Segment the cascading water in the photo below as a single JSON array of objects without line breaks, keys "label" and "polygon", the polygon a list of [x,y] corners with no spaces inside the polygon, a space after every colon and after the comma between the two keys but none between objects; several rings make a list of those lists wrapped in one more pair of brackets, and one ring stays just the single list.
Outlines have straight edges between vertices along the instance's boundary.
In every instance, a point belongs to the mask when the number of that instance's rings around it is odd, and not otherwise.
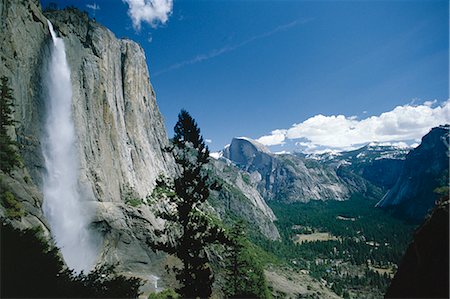
[{"label": "cascading water", "polygon": [[70,74],[70,69],[67,62],[64,43],[62,39],[57,37],[52,25],[48,20],[48,24],[52,39],[51,52],[46,71],[45,82],[47,97],[46,109],[47,115],[43,145],[43,155],[45,160],[46,172],[43,183],[44,202],[43,207],[44,213],[50,225],[52,234],[61,251],[66,264],[77,272],[91,270],[97,258],[99,240],[89,228],[90,220],[89,211],[86,207],[86,202],[81,194],[78,182],[80,165],[76,146],[76,137],[74,123],[72,117],[72,90]]}]

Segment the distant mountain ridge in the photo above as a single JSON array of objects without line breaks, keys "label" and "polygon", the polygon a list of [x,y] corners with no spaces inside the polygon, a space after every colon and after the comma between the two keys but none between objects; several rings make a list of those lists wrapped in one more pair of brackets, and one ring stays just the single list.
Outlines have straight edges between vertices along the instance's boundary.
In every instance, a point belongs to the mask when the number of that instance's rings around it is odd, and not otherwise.
[{"label": "distant mountain ridge", "polygon": [[327,163],[296,154],[273,154],[267,148],[256,141],[246,138],[239,137],[232,140],[231,144],[216,156],[230,161],[244,171],[248,172],[251,179],[266,200],[275,200],[287,202],[334,199],[335,200],[344,200],[350,197],[352,193],[358,192],[370,196],[379,195],[381,190],[365,179],[342,170],[340,163]]},{"label": "distant mountain ridge", "polygon": [[372,142],[356,150],[340,152],[341,153],[315,155],[310,157],[332,165],[341,165],[347,168],[351,172],[360,176],[369,181],[373,184],[385,190],[391,189],[396,182],[400,173],[407,155],[412,148],[410,147],[401,147]]},{"label": "distant mountain ridge", "polygon": [[384,159],[405,159],[406,156],[413,147],[407,146],[389,145],[384,143],[376,142],[372,142],[368,144],[357,149],[349,151],[335,152],[328,152],[317,154],[310,154],[306,155],[307,157],[323,161],[332,161],[341,160],[349,162],[356,161],[368,161]]},{"label": "distant mountain ridge", "polygon": [[[228,160],[243,171],[248,173],[251,179],[266,200],[276,200],[286,202],[306,202],[310,200],[344,200],[348,198],[354,193],[359,193],[369,197],[383,198],[377,206],[385,209],[395,211],[398,216],[419,222],[434,205],[434,195],[433,190],[448,177],[448,140],[448,124],[433,129],[423,137],[422,142],[417,148],[372,142],[358,149],[336,153],[308,154],[299,153],[287,154],[275,154],[270,152],[267,147],[252,139],[243,137],[234,138],[229,146],[213,156],[217,159]],[[415,183],[407,183],[412,178]]]}]

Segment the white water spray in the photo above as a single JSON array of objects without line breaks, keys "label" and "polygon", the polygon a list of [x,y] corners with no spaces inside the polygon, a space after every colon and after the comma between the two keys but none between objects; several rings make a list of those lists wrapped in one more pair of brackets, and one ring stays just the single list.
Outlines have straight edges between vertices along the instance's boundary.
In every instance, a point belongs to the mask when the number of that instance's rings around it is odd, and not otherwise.
[{"label": "white water spray", "polygon": [[158,282],[160,279],[160,277],[153,275],[149,275],[150,282],[151,281],[152,281],[154,285],[155,292],[160,292],[161,290],[158,286]]},{"label": "white water spray", "polygon": [[66,264],[77,272],[91,270],[97,258],[99,240],[89,228],[90,218],[85,202],[82,197],[78,183],[79,173],[79,160],[76,145],[76,138],[75,129],[72,117],[72,88],[70,74],[70,69],[67,62],[64,43],[62,39],[56,36],[52,24],[48,21],[49,28],[53,42],[44,84],[47,90],[47,116],[45,130],[45,137],[43,141],[43,154],[47,172],[44,178],[43,190],[44,196],[43,210],[51,228],[52,235],[61,251]]}]

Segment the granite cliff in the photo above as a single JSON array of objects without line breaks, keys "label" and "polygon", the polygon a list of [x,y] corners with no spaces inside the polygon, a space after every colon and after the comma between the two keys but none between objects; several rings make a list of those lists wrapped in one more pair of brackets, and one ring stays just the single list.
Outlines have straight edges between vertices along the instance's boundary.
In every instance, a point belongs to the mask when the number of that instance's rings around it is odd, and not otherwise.
[{"label": "granite cliff", "polygon": [[448,161],[449,153],[448,149],[449,125],[434,128],[426,135],[422,139],[421,144],[410,152],[407,156],[400,174],[394,186],[389,190],[381,201],[376,206],[392,212],[400,217],[419,224],[434,206],[438,196],[435,192],[437,187],[448,186]]},{"label": "granite cliff", "polygon": [[[40,82],[42,65],[48,48],[46,47],[47,41],[46,18],[42,15],[38,1],[9,1],[1,0],[0,5],[1,26],[0,35],[0,51],[1,55],[0,74],[9,78],[9,87],[13,89],[15,111],[13,118],[17,121],[15,127],[10,129],[10,134],[18,143],[18,148],[26,167],[15,171],[10,177],[2,173],[0,182],[2,191],[11,190],[15,196],[19,200],[25,211],[19,221],[15,221],[16,226],[23,228],[38,226],[42,227],[48,236],[48,224],[43,215],[42,208],[43,196],[39,186],[41,182],[41,173],[43,169],[43,160],[39,137],[42,135],[43,109],[44,105],[40,94],[41,86]],[[2,206],[1,213],[5,215],[5,210]]]},{"label": "granite cliff", "polygon": [[120,271],[136,275],[160,272],[156,264],[160,258],[144,244],[142,235],[151,235],[158,222],[148,207],[135,208],[125,203],[125,198],[130,191],[143,199],[152,189],[156,178],[159,174],[173,175],[175,167],[172,158],[160,149],[169,143],[162,119],[156,104],[154,91],[150,83],[144,53],[141,47],[132,41],[117,39],[108,29],[88,19],[87,15],[76,10],[54,11],[43,14],[38,1],[2,1],[0,7],[2,19],[1,41],[2,53],[1,73],[9,78],[14,94],[16,127],[11,129],[11,135],[18,141],[20,154],[23,158],[25,167],[8,176],[2,174],[2,189],[10,190],[25,209],[24,216],[14,221],[17,226],[26,227],[40,225],[48,231],[49,227],[42,213],[42,178],[45,171],[41,145],[45,116],[45,105],[46,97],[42,83],[49,52],[50,36],[46,18],[51,21],[66,45],[66,53],[71,71],[73,95],[73,118],[76,130],[78,152],[81,162],[79,183],[86,197],[86,204],[97,211],[92,227],[103,234],[103,245],[99,257],[99,262],[118,263]]},{"label": "granite cliff", "polygon": [[[46,96],[42,84],[51,39],[46,19],[51,21],[55,30],[64,41],[68,63],[70,67],[73,93],[72,112],[77,138],[77,147],[80,160],[80,173],[79,184],[85,196],[85,204],[97,212],[91,227],[102,234],[102,248],[99,254],[99,263],[117,264],[120,272],[150,280],[152,287],[156,278],[150,275],[164,276],[167,256],[150,250],[145,241],[149,238],[155,238],[154,229],[160,227],[162,221],[156,218],[150,206],[145,203],[146,196],[150,194],[159,175],[173,176],[177,170],[172,156],[161,149],[169,144],[162,117],[157,106],[143,49],[136,43],[130,40],[116,38],[112,32],[89,18],[86,14],[74,9],[42,12],[39,1],[20,1],[0,0],[1,27],[0,38],[1,55],[0,72],[10,79],[10,86],[14,92],[16,126],[11,129],[11,135],[18,143],[19,152],[23,159],[24,168],[15,170],[10,176],[0,172],[2,191],[10,190],[23,207],[24,213],[21,217],[11,220],[15,226],[25,227],[42,226],[49,236],[49,226],[42,212],[42,181],[45,168],[41,140],[44,133]],[[273,240],[280,237],[273,223],[275,216],[252,186],[242,184],[232,189],[224,189],[217,194],[209,210],[224,219],[229,211],[235,210],[265,236]],[[237,178],[223,177],[228,184],[236,183]],[[214,164],[211,170],[219,175],[221,167]],[[0,205],[0,216],[6,216],[6,209]],[[143,201],[144,204],[131,204],[133,200]],[[228,206],[223,203],[222,198],[229,198]]]}]

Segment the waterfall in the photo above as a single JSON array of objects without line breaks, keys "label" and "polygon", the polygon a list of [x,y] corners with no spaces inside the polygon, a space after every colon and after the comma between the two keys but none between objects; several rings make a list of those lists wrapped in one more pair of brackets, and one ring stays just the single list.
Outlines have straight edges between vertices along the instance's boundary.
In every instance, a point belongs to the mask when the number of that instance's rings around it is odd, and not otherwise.
[{"label": "waterfall", "polygon": [[50,58],[45,70],[44,83],[46,90],[46,112],[45,135],[43,141],[43,154],[45,162],[46,174],[44,175],[43,186],[44,199],[43,208],[44,214],[50,225],[52,235],[57,245],[60,249],[66,264],[76,272],[91,270],[96,261],[99,245],[99,241],[94,232],[89,229],[91,218],[78,183],[80,164],[76,144],[76,136],[74,124],[72,117],[72,90],[70,69],[66,59],[65,46],[62,38],[57,37],[52,25],[48,20],[48,24],[52,39]]}]

